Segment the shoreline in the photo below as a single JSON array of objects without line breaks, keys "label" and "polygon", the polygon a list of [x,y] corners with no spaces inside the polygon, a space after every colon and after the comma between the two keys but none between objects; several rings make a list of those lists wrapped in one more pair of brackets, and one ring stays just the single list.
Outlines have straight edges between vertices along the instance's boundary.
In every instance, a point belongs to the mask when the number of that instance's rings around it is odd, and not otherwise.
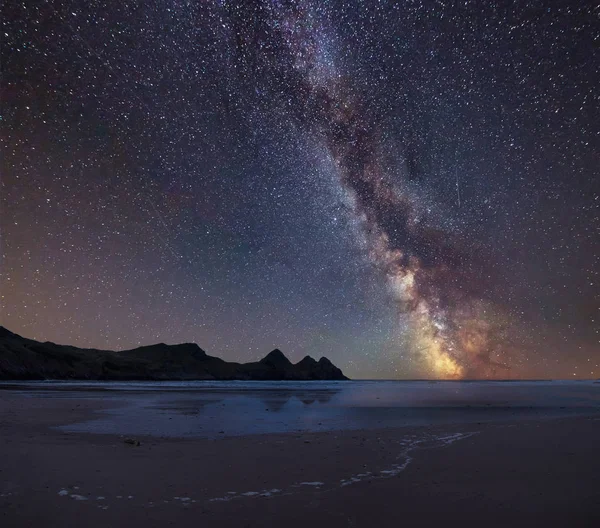
[{"label": "shoreline", "polygon": [[156,526],[263,526],[283,524],[290,526],[395,526],[408,520],[416,526],[436,526],[453,518],[468,527],[484,522],[487,526],[516,525],[591,526],[600,519],[600,416],[465,425],[445,425],[310,433],[306,432],[206,438],[139,437],[141,447],[125,444],[121,436],[87,433],[64,433],[53,428],[58,425],[84,420],[115,403],[81,399],[23,397],[0,394],[0,519],[5,526]]},{"label": "shoreline", "polygon": [[257,384],[220,383],[208,386],[156,385],[152,384],[80,385],[53,383],[41,386],[29,385],[19,390],[0,390],[0,397],[9,398],[26,397],[43,399],[50,413],[62,413],[61,404],[52,405],[51,401],[79,399],[100,406],[104,410],[60,426],[63,432],[79,433],[84,432],[118,435],[178,437],[210,437],[307,432],[330,432],[445,425],[450,426],[537,420],[600,414],[600,402],[597,398],[597,389],[592,383],[526,384],[515,386],[478,384],[454,385],[413,382],[409,384],[367,383],[340,386],[330,382],[292,384],[265,382]]}]

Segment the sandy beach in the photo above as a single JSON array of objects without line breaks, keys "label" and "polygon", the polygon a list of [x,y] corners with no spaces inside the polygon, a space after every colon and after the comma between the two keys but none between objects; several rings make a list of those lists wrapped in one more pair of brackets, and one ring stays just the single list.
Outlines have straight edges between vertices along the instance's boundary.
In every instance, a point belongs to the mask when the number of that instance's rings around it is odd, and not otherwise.
[{"label": "sandy beach", "polygon": [[101,410],[122,405],[118,398],[43,397],[0,390],[0,525],[8,527],[54,527],[77,526],[101,527],[222,526],[226,527],[299,526],[327,527],[476,525],[501,526],[598,526],[600,522],[600,415],[546,419],[524,419],[485,423],[451,424],[317,432],[181,438],[161,436],[135,436],[141,446],[124,443],[125,435],[66,432],[55,427],[90,420]]}]

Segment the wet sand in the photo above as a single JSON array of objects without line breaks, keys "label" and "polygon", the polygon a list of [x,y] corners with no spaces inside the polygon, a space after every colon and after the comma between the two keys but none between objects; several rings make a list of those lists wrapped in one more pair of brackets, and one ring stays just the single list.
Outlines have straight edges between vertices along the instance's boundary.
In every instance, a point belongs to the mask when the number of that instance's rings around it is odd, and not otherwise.
[{"label": "wet sand", "polygon": [[210,438],[135,437],[141,441],[139,448],[125,443],[120,435],[65,432],[54,427],[89,420],[99,409],[120,405],[119,400],[29,397],[0,390],[0,525],[8,527],[125,527],[200,526],[249,527],[280,526],[292,527],[449,526],[600,526],[600,418],[596,415],[546,420],[528,420],[360,430],[251,435]]}]

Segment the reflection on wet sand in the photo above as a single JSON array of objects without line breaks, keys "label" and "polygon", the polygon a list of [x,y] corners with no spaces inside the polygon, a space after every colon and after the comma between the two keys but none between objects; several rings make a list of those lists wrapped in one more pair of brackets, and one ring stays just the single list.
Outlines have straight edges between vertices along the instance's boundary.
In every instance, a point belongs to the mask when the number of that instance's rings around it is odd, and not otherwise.
[{"label": "reflection on wet sand", "polygon": [[132,435],[152,435],[182,437],[198,436],[211,438],[265,433],[306,432],[397,427],[424,425],[460,424],[581,415],[600,412],[600,394],[597,383],[589,382],[385,382],[207,382],[139,383],[79,383],[47,382],[20,386],[19,390],[25,394],[56,398],[88,399],[114,403],[95,414],[92,420],[62,426],[63,431]]},{"label": "reflection on wet sand", "polygon": [[[305,406],[328,403],[339,390],[285,391],[248,391],[244,393],[244,397],[261,401],[266,412],[283,412],[291,400],[298,400]],[[206,409],[211,410],[226,405],[225,401],[229,398],[241,395],[237,392],[223,393],[216,397],[208,397],[201,396],[191,399],[181,399],[160,401],[149,406],[152,410],[176,413],[189,416],[202,414]]]},{"label": "reflection on wet sand", "polygon": [[275,395],[261,395],[261,400],[266,404],[269,411],[277,412],[283,410],[286,404],[293,398],[297,399],[306,406],[310,406],[316,402],[320,404],[327,404],[339,390],[328,390],[326,391],[309,391],[289,393],[279,393]]}]

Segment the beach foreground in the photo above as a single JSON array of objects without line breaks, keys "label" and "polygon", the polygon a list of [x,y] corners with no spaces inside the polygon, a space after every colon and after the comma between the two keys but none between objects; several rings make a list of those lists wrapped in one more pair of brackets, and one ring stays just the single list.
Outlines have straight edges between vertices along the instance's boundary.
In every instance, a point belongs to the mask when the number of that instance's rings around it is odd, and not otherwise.
[{"label": "beach foreground", "polygon": [[67,431],[55,427],[87,421],[100,410],[120,405],[118,399],[54,397],[0,390],[0,525],[8,527],[62,527],[69,526],[108,527],[213,526],[249,527],[272,526],[300,527],[425,526],[454,525],[471,526],[600,526],[600,417],[597,413],[545,420],[543,416],[515,420],[347,430],[295,432],[211,437],[134,436],[142,445],[128,444],[122,435]]}]

